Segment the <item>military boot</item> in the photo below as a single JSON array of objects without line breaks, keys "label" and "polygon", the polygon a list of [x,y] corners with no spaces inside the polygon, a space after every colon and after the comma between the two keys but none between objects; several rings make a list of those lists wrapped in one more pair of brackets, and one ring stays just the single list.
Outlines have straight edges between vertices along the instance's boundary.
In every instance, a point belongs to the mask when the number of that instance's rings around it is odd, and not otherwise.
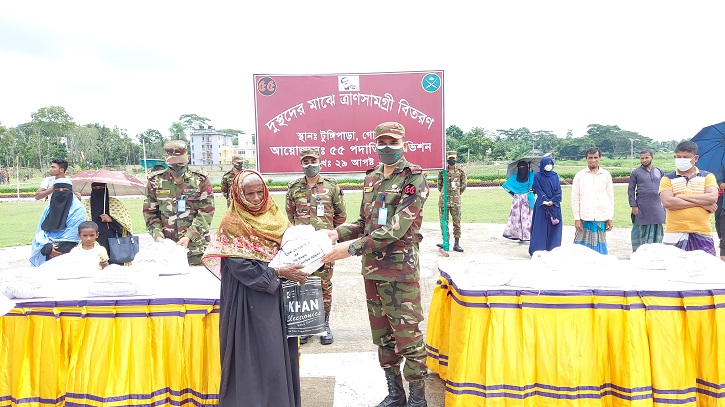
[{"label": "military boot", "polygon": [[329,326],[329,316],[330,316],[329,312],[325,312],[325,323],[326,335],[320,337],[320,343],[323,345],[328,345],[333,343],[334,339],[333,335]]},{"label": "military boot", "polygon": [[420,380],[409,381],[409,398],[406,407],[427,407],[427,403],[425,395],[425,380],[422,379]]},{"label": "military boot", "polygon": [[456,238],[455,241],[453,248],[453,250],[458,252],[462,252],[464,251],[460,245],[459,244],[459,238]]},{"label": "military boot", "polygon": [[400,374],[386,373],[386,378],[389,395],[376,407],[406,407],[406,398],[404,389],[402,383],[402,378]]},{"label": "military boot", "polygon": [[299,336],[299,344],[301,345],[307,343],[310,337],[309,335],[302,335],[304,336]]}]

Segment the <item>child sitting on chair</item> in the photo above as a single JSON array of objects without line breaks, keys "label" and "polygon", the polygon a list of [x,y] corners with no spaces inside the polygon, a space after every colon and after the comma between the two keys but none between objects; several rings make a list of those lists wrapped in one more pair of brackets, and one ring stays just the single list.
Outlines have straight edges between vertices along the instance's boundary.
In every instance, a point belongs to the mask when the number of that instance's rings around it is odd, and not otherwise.
[{"label": "child sitting on chair", "polygon": [[83,221],[78,227],[78,235],[81,241],[76,247],[71,250],[72,254],[85,256],[93,256],[100,261],[98,261],[98,268],[103,269],[109,265],[109,257],[105,248],[96,241],[99,235],[98,226],[95,222],[89,221]]}]

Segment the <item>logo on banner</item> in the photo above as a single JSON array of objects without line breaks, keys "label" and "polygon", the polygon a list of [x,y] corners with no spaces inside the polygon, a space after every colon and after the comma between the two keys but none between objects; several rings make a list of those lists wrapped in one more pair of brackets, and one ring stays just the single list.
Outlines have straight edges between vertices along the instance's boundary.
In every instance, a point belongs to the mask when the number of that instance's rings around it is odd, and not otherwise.
[{"label": "logo on banner", "polygon": [[422,89],[429,93],[433,93],[439,90],[441,86],[441,78],[437,74],[433,73],[429,73],[424,76],[422,80]]},{"label": "logo on banner", "polygon": [[263,77],[258,80],[257,85],[257,90],[261,95],[266,96],[270,96],[274,94],[277,89],[276,82],[270,77]]},{"label": "logo on banner", "polygon": [[359,76],[338,76],[338,91],[356,91],[360,90],[359,80]]}]

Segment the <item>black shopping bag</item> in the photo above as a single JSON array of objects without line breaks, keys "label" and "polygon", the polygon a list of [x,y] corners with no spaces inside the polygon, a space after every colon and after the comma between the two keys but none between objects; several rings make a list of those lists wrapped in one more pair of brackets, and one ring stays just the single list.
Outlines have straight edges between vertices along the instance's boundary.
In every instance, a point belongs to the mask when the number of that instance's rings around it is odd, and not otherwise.
[{"label": "black shopping bag", "polygon": [[122,237],[117,234],[113,237],[108,237],[109,249],[109,261],[112,263],[122,264],[123,263],[131,262],[139,251],[139,238],[129,233],[128,235]]},{"label": "black shopping bag", "polygon": [[287,336],[323,335],[326,331],[325,329],[324,308],[322,294],[321,281],[320,277],[313,276],[308,278],[306,284],[300,284],[287,280],[283,280],[282,285],[287,322]]}]

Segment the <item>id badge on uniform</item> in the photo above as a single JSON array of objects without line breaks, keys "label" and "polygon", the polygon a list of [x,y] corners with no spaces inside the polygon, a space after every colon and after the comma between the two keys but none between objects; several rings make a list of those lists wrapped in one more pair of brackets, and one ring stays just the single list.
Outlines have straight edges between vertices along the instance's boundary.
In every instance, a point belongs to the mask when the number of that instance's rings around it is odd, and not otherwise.
[{"label": "id badge on uniform", "polygon": [[383,207],[379,209],[378,214],[378,222],[377,220],[378,225],[383,225],[387,224],[387,219],[388,209],[385,207]]},{"label": "id badge on uniform", "polygon": [[316,210],[316,216],[321,217],[319,216],[324,216],[324,206],[322,202],[321,203],[321,198],[322,197],[318,196],[316,198],[317,203]]},{"label": "id badge on uniform", "polygon": [[184,197],[182,197],[178,199],[177,204],[177,212],[179,213],[186,212],[186,198]]}]

